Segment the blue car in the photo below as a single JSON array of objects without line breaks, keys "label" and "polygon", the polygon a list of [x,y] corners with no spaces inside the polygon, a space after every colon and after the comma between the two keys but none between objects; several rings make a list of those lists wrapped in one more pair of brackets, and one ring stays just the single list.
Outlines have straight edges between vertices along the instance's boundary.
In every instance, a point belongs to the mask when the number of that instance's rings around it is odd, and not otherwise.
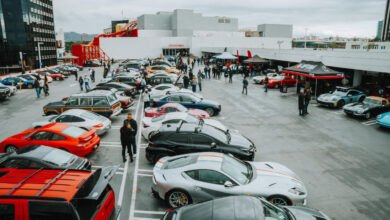
[{"label": "blue car", "polygon": [[381,125],[379,126],[390,128],[390,112],[386,112],[388,113],[385,113],[378,115],[376,120],[377,122],[377,124]]},{"label": "blue car", "polygon": [[23,78],[19,77],[11,77],[13,76],[5,78],[0,82],[5,85],[10,85],[17,86],[19,88],[21,82],[22,88],[33,88],[34,82],[33,80],[27,80]]},{"label": "blue car", "polygon": [[209,100],[201,99],[193,95],[185,93],[174,93],[176,94],[172,94],[161,97],[163,98],[157,99],[152,101],[152,106],[155,107],[159,107],[167,103],[179,103],[184,106],[188,108],[191,108],[204,110],[209,113],[210,116],[218,115],[221,110],[221,105],[218,103],[214,101]]}]

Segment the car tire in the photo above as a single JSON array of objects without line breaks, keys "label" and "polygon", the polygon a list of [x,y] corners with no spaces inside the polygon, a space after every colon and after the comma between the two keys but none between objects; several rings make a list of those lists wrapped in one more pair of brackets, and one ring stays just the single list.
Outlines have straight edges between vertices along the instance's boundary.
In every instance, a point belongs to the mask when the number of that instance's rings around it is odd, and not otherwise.
[{"label": "car tire", "polygon": [[175,208],[191,204],[192,202],[192,200],[188,193],[182,190],[174,189],[173,189],[166,194],[165,200],[166,202],[170,207]]},{"label": "car tire", "polygon": [[341,108],[345,105],[345,101],[344,100],[340,100],[337,104],[338,109],[339,108]]},{"label": "car tire", "polygon": [[16,146],[12,145],[7,145],[5,148],[5,152],[8,153],[16,152],[18,149]]},{"label": "car tire", "polygon": [[277,82],[274,86],[275,89],[278,89],[279,88],[279,84]]},{"label": "car tire", "polygon": [[166,156],[170,156],[168,154],[164,153],[159,153],[155,155],[153,159],[153,163],[155,164],[156,163],[162,158]]},{"label": "car tire", "polygon": [[214,109],[210,108],[206,108],[205,110],[210,116],[214,116],[215,112]]},{"label": "car tire", "polygon": [[365,113],[365,117],[366,119],[370,119],[371,118],[371,114],[372,113],[369,112]]},{"label": "car tire", "polygon": [[292,205],[290,200],[283,196],[279,195],[273,195],[275,196],[271,196],[267,198],[267,200],[275,205],[280,205],[285,206]]}]

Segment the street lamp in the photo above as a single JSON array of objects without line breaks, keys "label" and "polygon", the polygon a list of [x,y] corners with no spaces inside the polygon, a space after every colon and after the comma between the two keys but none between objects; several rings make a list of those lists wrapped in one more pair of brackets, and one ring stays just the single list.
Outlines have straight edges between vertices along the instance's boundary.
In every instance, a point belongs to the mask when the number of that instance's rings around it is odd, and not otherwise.
[{"label": "street lamp", "polygon": [[38,50],[39,62],[39,66],[40,70],[42,67],[41,54],[40,49],[40,45],[41,45],[45,44],[42,42],[38,42]]}]

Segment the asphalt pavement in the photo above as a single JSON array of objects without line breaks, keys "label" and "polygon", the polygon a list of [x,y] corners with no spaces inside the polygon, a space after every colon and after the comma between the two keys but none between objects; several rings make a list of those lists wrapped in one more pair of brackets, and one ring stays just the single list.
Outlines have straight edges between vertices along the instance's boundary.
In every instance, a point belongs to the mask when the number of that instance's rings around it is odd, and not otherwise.
[{"label": "asphalt pavement", "polygon": [[[214,117],[230,128],[238,130],[253,141],[257,148],[255,161],[272,161],[286,165],[302,178],[308,190],[308,206],[322,211],[334,219],[387,219],[390,212],[390,130],[378,127],[373,120],[359,120],[346,117],[342,110],[320,107],[313,103],[309,107],[309,114],[304,117],[298,116],[297,98],[294,92],[296,88],[289,88],[289,93],[283,94],[272,88],[266,94],[261,86],[250,83],[247,96],[242,94],[242,77],[238,75],[233,78],[233,84],[226,83],[223,78],[219,80],[204,80],[202,93],[205,98],[220,102],[222,106],[221,114]],[[119,129],[128,112],[132,112],[136,121],[141,122],[143,115],[143,105],[137,96],[134,106],[117,117],[112,118],[113,128],[102,138],[100,148],[87,158],[91,160],[94,169],[104,166],[120,164],[120,168],[111,182],[115,191],[117,203],[122,207],[120,219],[159,219],[169,207],[162,201],[155,199],[152,195],[150,189],[152,181],[152,165],[145,160],[146,141],[140,136],[141,124],[137,138],[138,150],[137,159],[132,163],[122,163]],[[42,107],[49,102],[57,101],[74,93],[80,92],[79,86],[73,75],[63,81],[50,83],[50,96],[37,99],[34,90],[22,90],[5,102],[0,102],[0,140],[29,128],[33,122],[42,119]],[[102,68],[96,68],[97,82],[102,78]],[[87,74],[87,68],[78,75]]]}]

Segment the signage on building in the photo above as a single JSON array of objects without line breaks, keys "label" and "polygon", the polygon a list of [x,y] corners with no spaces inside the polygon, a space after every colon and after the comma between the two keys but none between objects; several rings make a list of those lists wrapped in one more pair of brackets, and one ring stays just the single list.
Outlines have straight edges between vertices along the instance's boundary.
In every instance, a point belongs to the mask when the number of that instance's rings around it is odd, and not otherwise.
[{"label": "signage on building", "polygon": [[168,46],[168,47],[173,48],[181,48],[185,46],[182,44],[171,44],[169,45]]}]

